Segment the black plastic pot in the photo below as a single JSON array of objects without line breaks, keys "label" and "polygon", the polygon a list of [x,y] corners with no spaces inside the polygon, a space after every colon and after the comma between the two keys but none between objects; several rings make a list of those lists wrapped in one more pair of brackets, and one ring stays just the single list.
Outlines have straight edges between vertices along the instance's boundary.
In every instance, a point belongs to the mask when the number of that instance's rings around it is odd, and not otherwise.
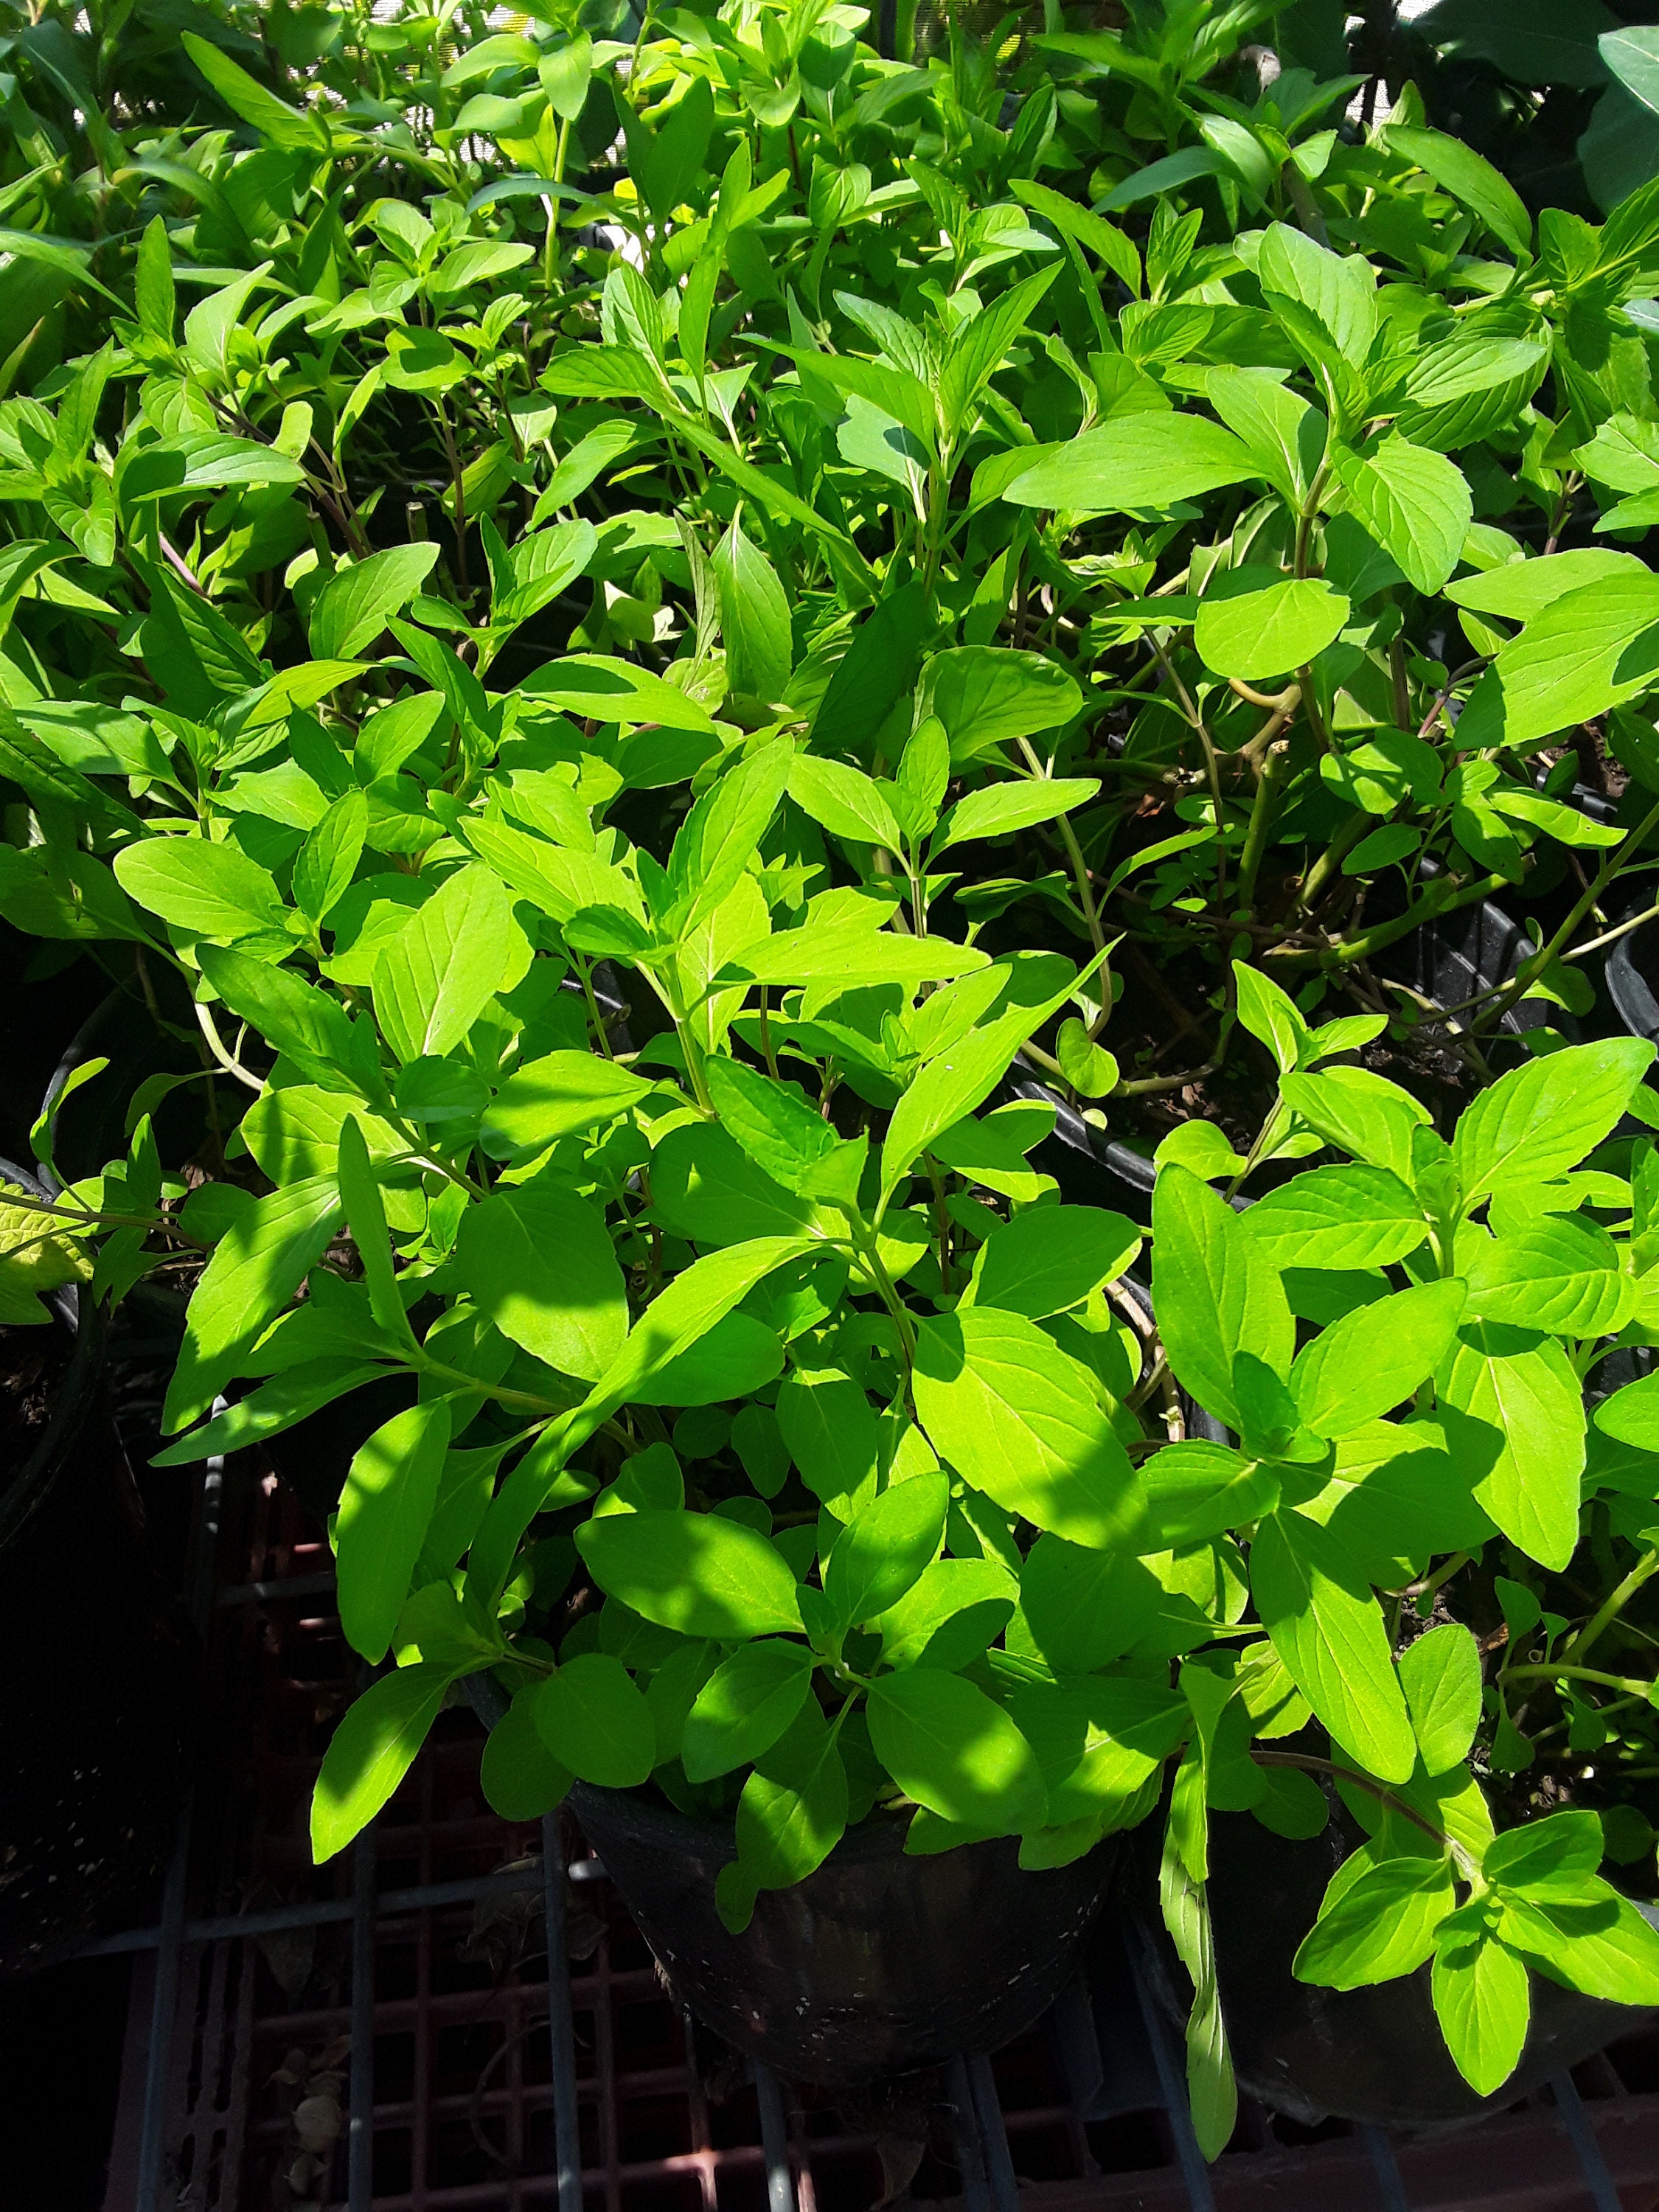
[{"label": "black plastic pot", "polygon": [[[1623,1024],[1632,1035],[1659,1041],[1659,918],[1640,925],[1616,940],[1607,955],[1605,969],[1609,994]],[[1654,902],[1651,896],[1644,895],[1633,901],[1622,918],[1626,921]]]},{"label": "black plastic pot", "polygon": [[[173,1836],[183,1783],[186,1719],[194,1664],[190,1636],[149,1556],[139,1499],[102,1391],[105,1328],[100,1309],[72,1290],[53,1295],[55,1352],[44,1382],[49,1415],[22,1463],[0,1472],[0,1674],[9,1691],[0,1707],[0,1978],[15,1978],[70,1951],[117,1922],[161,1868]],[[0,1331],[0,1358],[30,1353],[44,1330]],[[35,1179],[0,1161],[0,1177],[41,1194]]]},{"label": "black plastic pot", "polygon": [[641,1794],[575,1785],[568,1801],[679,1999],[726,2041],[791,2078],[848,2087],[1000,2046],[1038,2019],[1067,1979],[1109,1878],[1116,1848],[1109,1843],[1067,1869],[1022,1871],[1017,1840],[999,1838],[921,1857],[903,1855],[904,1820],[878,1814],[850,1832],[817,1871],[791,1890],[762,1892],[749,1929],[735,1936],[722,1925],[714,1904],[716,1875],[736,1854],[732,1829],[697,1822]]},{"label": "black plastic pot", "polygon": [[[1290,1971],[1295,1951],[1315,1922],[1328,1881],[1362,1838],[1340,1814],[1316,1839],[1293,1841],[1274,1835],[1247,1814],[1212,1814],[1208,1898],[1223,2008],[1239,2086],[1271,2108],[1311,2126],[1331,2116],[1395,2129],[1457,2124],[1507,2106],[1611,2041],[1645,2027],[1654,2013],[1586,1997],[1535,1973],[1531,1976],[1532,2021],[1519,2068],[1498,2092],[1482,2100],[1464,2082],[1449,2057],[1432,2009],[1429,1966],[1397,1980],[1346,1992],[1298,1983]],[[1138,1831],[1128,1923],[1155,1993],[1173,2020],[1185,2021],[1189,1985],[1161,1923],[1157,1899],[1157,1856],[1163,1824],[1154,1820]]]}]

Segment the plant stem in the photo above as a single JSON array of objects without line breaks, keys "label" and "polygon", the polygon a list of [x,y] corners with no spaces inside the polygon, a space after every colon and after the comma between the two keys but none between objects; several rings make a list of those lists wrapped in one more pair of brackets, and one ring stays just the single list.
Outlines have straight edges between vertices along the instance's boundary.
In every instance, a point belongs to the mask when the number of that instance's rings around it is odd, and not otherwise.
[{"label": "plant stem", "polygon": [[1500,1021],[1505,1012],[1532,985],[1571,939],[1572,934],[1589,912],[1599,903],[1601,895],[1622,863],[1632,857],[1659,822],[1659,804],[1654,805],[1620,846],[1608,850],[1595,876],[1551,939],[1522,966],[1486,1012],[1473,1025],[1476,1033]]},{"label": "plant stem", "polygon": [[1576,1663],[1622,1612],[1628,1601],[1659,1570],[1659,1549],[1650,1549],[1615,1588],[1568,1648],[1565,1658]]},{"label": "plant stem", "polygon": [[1235,894],[1237,906],[1247,912],[1250,908],[1260,866],[1267,846],[1275,809],[1276,787],[1288,760],[1288,744],[1282,738],[1269,744],[1253,801]]}]

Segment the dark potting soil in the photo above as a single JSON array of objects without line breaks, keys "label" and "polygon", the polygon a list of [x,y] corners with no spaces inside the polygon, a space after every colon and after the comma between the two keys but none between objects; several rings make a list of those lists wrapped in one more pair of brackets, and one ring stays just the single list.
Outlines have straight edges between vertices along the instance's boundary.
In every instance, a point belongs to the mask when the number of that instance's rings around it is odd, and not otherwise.
[{"label": "dark potting soil", "polygon": [[64,1329],[47,1324],[40,1327],[0,1326],[0,1491],[22,1467],[36,1449],[50,1419],[73,1353],[75,1339]]}]

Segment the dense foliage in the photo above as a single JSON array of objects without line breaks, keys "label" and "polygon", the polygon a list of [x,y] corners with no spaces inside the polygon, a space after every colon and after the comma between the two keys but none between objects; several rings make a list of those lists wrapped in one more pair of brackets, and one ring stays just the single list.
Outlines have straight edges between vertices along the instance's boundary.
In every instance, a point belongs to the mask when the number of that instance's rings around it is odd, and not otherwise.
[{"label": "dense foliage", "polygon": [[[14,339],[0,404],[1,915],[50,947],[91,946],[174,1041],[176,1067],[131,1097],[126,1158],[1,1215],[0,1316],[24,1322],[54,1279],[117,1297],[167,1255],[204,1259],[167,1404],[173,1464],[263,1440],[371,1387],[399,1398],[356,1454],[333,1526],[344,1630],[380,1674],[336,1735],[313,1811],[319,1856],[374,1816],[460,1679],[489,1668],[514,1699],[484,1757],[493,1801],[529,1817],[581,1778],[736,1820],[720,1904],[735,1928],[879,1806],[905,1810],[912,1851],[1011,1834],[1039,1868],[1160,1816],[1164,1915],[1195,1987],[1188,2051],[1202,2141],[1225,2142],[1233,2097],[1204,1905],[1212,1806],[1306,1838],[1340,1816],[1358,1838],[1297,1959],[1304,1978],[1346,1987],[1432,1966],[1447,2044],[1482,2092],[1514,2069],[1536,1970],[1596,1995],[1659,2002],[1659,1941],[1601,1864],[1650,1869],[1659,1379],[1629,1379],[1659,1333],[1659,1107],[1643,1041],[1576,1042],[1659,813],[1659,583],[1640,550],[1659,509],[1659,184],[1590,221],[1528,204],[1407,88],[1367,125],[1317,8],[1139,0],[1117,29],[1021,28],[884,59],[856,8],[749,1],[660,18],[595,1],[502,32],[472,16],[276,10],[265,46],[203,10],[185,82],[144,17],[36,19],[14,34],[0,297]],[[1498,894],[1542,920],[1520,965],[1447,1007],[1397,966],[1425,927]],[[1048,1139],[1063,1108],[1156,1161],[1150,1220],[1070,1201]],[[155,1133],[199,1099],[188,1158]]]}]

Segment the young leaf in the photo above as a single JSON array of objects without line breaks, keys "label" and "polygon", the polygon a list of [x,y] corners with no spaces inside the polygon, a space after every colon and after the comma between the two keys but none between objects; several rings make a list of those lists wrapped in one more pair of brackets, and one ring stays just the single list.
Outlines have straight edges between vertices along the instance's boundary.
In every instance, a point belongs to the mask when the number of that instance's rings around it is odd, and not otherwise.
[{"label": "young leaf", "polygon": [[1298,1980],[1340,1990],[1355,1989],[1412,1972],[1432,1954],[1438,1926],[1456,1905],[1451,1870],[1443,1857],[1414,1856],[1383,1859],[1349,1881],[1339,1872],[1315,1925],[1297,1952],[1291,1969]]},{"label": "young leaf", "polygon": [[1233,1358],[1240,1351],[1252,1353],[1281,1377],[1290,1371],[1295,1329],[1277,1273],[1259,1256],[1244,1226],[1223,1200],[1188,1170],[1173,1164],[1160,1170],[1153,1194],[1154,1301],[1161,1334],[1174,1373],[1206,1410],[1237,1427],[1239,1416],[1233,1383]]},{"label": "young leaf", "polygon": [[793,1722],[809,1695],[815,1658],[805,1646],[769,1638],[742,1646],[718,1666],[699,1691],[684,1723],[679,1753],[689,1780],[702,1784],[750,1763],[769,1749]]},{"label": "young leaf", "polygon": [[609,1232],[596,1207],[547,1173],[516,1188],[498,1190],[465,1209],[454,1255],[459,1284],[510,1340],[566,1375],[591,1382],[604,1374],[622,1351],[628,1332],[627,1293]]},{"label": "young leaf", "polygon": [[518,1822],[537,1820],[552,1810],[567,1794],[575,1777],[551,1754],[536,1723],[532,1690],[518,1692],[507,1712],[489,1730],[482,1755],[480,1782],[488,1803],[502,1819]]},{"label": "young leaf", "polygon": [[1114,1281],[1133,1263],[1141,1246],[1142,1232],[1121,1215],[1093,1207],[1057,1206],[1026,1210],[990,1232],[975,1258],[970,1291],[963,1302],[995,1307],[1038,1321],[1079,1306],[1104,1284]]},{"label": "young leaf", "polygon": [[1000,1834],[1041,1824],[1044,1802],[1043,1783],[1030,1747],[1004,1710],[963,1677],[929,1669],[878,1677],[868,1692],[868,1722],[876,1754],[907,1795],[939,1817],[975,1832]]},{"label": "young leaf", "polygon": [[528,1694],[533,1723],[554,1759],[580,1778],[602,1787],[624,1789],[646,1781],[656,1760],[654,1727],[644,1697],[618,1659],[603,1653],[588,1651],[569,1660]]},{"label": "young leaf", "polygon": [[337,1152],[337,1170],[342,1205],[361,1259],[374,1321],[389,1339],[412,1353],[419,1349],[397,1285],[384,1206],[361,1126],[355,1115],[347,1115],[341,1122]]},{"label": "young leaf", "polygon": [[1439,1413],[1449,1450],[1473,1486],[1474,1498],[1499,1528],[1529,1556],[1558,1572],[1567,1566],[1577,1542],[1581,1474],[1584,1464],[1586,1425],[1581,1384],[1562,1346],[1530,1332],[1471,1322],[1460,1328],[1436,1379]]},{"label": "young leaf", "polygon": [[1415,1639],[1399,1657],[1398,1668],[1424,1766],[1431,1776],[1448,1772],[1466,1758],[1481,1716],[1482,1686],[1480,1651],[1471,1632],[1461,1623],[1446,1622]]},{"label": "young leaf", "polygon": [[1462,1283],[1454,1280],[1419,1285],[1352,1312],[1328,1328],[1298,1355],[1291,1370],[1291,1385],[1304,1422],[1319,1436],[1340,1436],[1400,1404],[1442,1364],[1464,1307],[1466,1294]]},{"label": "young leaf", "polygon": [[1435,2013],[1449,2053],[1461,2075],[1479,2096],[1491,2095],[1512,2075],[1524,2048],[1531,2010],[1529,1978],[1524,1961],[1495,1938],[1480,1936],[1440,1947],[1434,1959],[1431,1984]]},{"label": "young leaf", "polygon": [[1467,1206],[1500,1186],[1548,1181],[1574,1166],[1612,1131],[1655,1056],[1655,1047],[1645,1039],[1626,1037],[1574,1047],[1524,1063],[1474,1097],[1460,1118],[1452,1141],[1453,1158]]},{"label": "young leaf", "polygon": [[1106,1549],[1132,1546],[1145,1514],[1144,1492],[1087,1374],[1030,1320],[988,1307],[976,1306],[923,1322],[917,1332],[914,1383],[917,1417],[940,1456],[1001,1507],[1086,1547]]},{"label": "young leaf", "polygon": [[374,1664],[381,1661],[390,1645],[432,1517],[452,1425],[448,1401],[437,1398],[408,1408],[381,1425],[355,1453],[341,1498],[337,1528],[337,1566],[341,1625],[348,1642]]},{"label": "young leaf", "polygon": [[371,1685],[346,1711],[331,1738],[313,1790],[310,1828],[313,1863],[322,1864],[349,1844],[387,1802],[413,1761],[440,1711],[455,1672],[450,1667],[425,1663],[392,1672]]},{"label": "young leaf", "polygon": [[795,1578],[777,1548],[753,1528],[720,1516],[648,1510],[592,1520],[576,1532],[577,1547],[600,1588],[655,1624],[689,1635],[729,1642],[783,1632],[802,1632]]},{"label": "young leaf", "polygon": [[425,1055],[443,1056],[462,1042],[502,982],[511,908],[501,882],[488,868],[475,864],[453,874],[385,945],[374,961],[372,984],[376,1017],[383,1036],[403,1063]]},{"label": "young leaf", "polygon": [[831,1547],[823,1571],[823,1593],[839,1626],[848,1630],[896,1605],[938,1556],[943,1543],[950,1484],[942,1471],[935,1469],[894,1485],[858,1512]]},{"label": "young leaf", "polygon": [[1261,1522],[1249,1551],[1251,1587],[1259,1613],[1281,1661],[1333,1737],[1368,1771],[1386,1782],[1407,1781],[1416,1762],[1417,1747],[1379,1608],[1368,1583],[1338,1540],[1304,1516],[1279,1510]]}]

